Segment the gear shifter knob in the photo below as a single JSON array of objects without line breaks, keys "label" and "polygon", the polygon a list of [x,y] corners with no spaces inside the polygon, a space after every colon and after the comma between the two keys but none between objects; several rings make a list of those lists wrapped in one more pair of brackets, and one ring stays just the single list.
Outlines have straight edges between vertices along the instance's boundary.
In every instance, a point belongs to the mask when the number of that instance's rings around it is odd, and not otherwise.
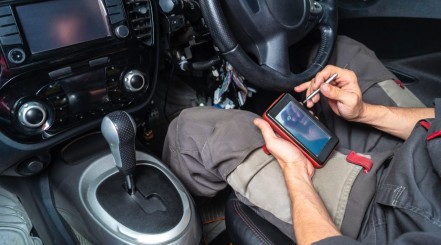
[{"label": "gear shifter knob", "polygon": [[136,125],[132,117],[126,111],[115,111],[105,116],[101,124],[101,132],[108,143],[115,161],[115,165],[126,178],[127,184],[127,188],[131,194],[134,190],[134,186],[132,174],[136,166],[135,140],[136,132]]}]

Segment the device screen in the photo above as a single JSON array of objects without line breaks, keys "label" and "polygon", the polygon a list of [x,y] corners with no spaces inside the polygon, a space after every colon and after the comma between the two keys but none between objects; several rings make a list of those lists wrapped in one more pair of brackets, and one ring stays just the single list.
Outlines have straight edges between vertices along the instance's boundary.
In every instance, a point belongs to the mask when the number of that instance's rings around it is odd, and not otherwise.
[{"label": "device screen", "polygon": [[317,157],[323,149],[331,138],[331,136],[321,129],[306,113],[307,113],[296,106],[293,102],[289,102],[277,115],[275,118],[278,123],[285,128],[286,131],[288,132],[302,144],[307,148]]}]

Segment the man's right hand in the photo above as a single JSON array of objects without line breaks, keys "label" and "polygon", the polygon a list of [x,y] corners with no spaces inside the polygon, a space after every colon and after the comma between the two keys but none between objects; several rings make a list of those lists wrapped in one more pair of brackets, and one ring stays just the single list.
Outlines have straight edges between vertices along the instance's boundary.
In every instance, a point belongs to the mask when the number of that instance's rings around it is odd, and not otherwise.
[{"label": "man's right hand", "polygon": [[[360,88],[358,84],[357,78],[354,72],[334,66],[328,65],[321,72],[317,73],[316,77],[309,82],[304,83],[294,88],[295,92],[301,92],[306,91],[306,96],[307,96],[320,87],[321,94],[327,98],[331,109],[338,115],[349,121],[359,121],[362,116],[366,106],[362,100],[362,96]],[[306,107],[310,108],[320,100],[320,93],[319,93],[306,103]],[[338,74],[337,78],[330,84],[325,84],[324,81],[330,77],[334,73]]]},{"label": "man's right hand", "polygon": [[[418,121],[425,118],[434,118],[435,115],[434,108],[410,108],[390,107],[382,105],[375,105],[362,102],[362,96],[360,88],[358,84],[357,78],[354,72],[333,66],[328,66],[316,75],[312,81],[304,83],[294,88],[295,92],[301,92],[306,91],[307,96],[320,87],[321,94],[327,98],[331,109],[338,115],[349,121],[353,121],[370,125],[382,131],[405,140],[410,134]],[[310,108],[320,100],[320,92],[311,99],[308,101],[306,106]],[[330,84],[324,84],[324,81],[330,77],[334,73],[338,74],[337,78]],[[400,124],[395,123],[399,120]]]}]

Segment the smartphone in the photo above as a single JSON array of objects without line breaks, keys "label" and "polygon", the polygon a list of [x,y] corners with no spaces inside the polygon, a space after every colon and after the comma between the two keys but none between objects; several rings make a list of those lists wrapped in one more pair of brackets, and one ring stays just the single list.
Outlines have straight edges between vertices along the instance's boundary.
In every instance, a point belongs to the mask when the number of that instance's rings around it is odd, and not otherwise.
[{"label": "smartphone", "polygon": [[307,110],[291,95],[287,93],[284,93],[264,112],[263,119],[268,122],[276,133],[286,140],[290,142],[300,149],[305,156],[309,159],[315,168],[319,168],[323,167],[329,157],[336,147],[339,141],[338,138]]}]

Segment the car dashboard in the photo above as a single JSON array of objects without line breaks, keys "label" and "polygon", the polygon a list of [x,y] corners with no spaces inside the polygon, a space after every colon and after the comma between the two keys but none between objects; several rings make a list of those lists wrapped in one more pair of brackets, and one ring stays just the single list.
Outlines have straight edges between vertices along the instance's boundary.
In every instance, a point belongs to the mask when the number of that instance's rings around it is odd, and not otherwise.
[{"label": "car dashboard", "polygon": [[[0,83],[0,122],[1,126],[0,147],[1,162],[0,173],[17,163],[38,161],[37,168],[44,168],[48,162],[45,152],[57,144],[98,126],[103,116],[110,112],[117,110],[138,111],[150,101],[156,85],[158,50],[155,4],[148,0],[131,1],[99,0],[83,0],[77,1],[62,0],[58,1],[4,1],[0,5],[0,41],[3,54],[0,61],[1,70]],[[22,172],[10,171],[8,175],[26,175],[33,167]]]}]

